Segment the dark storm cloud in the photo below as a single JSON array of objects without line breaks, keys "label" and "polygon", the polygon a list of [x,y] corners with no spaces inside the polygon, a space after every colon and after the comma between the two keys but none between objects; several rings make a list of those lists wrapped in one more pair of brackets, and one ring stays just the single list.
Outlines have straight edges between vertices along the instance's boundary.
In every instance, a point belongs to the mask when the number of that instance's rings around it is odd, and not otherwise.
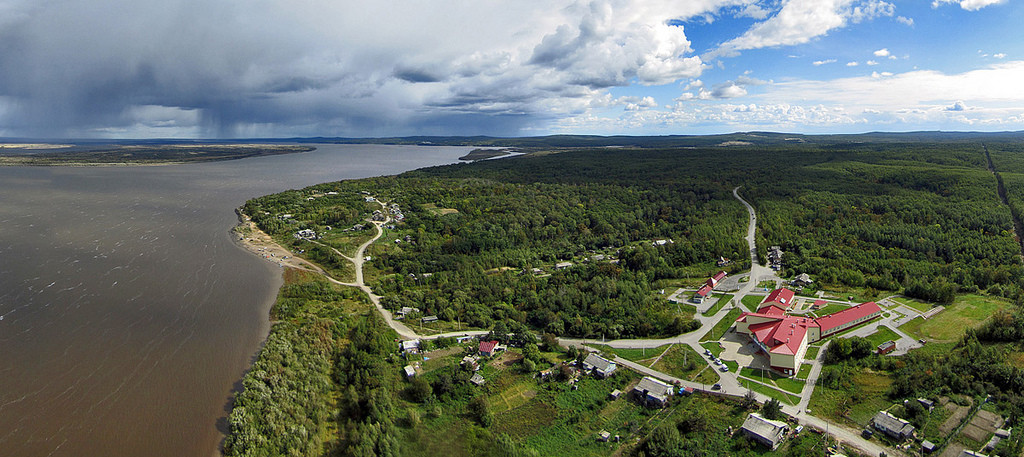
[{"label": "dark storm cloud", "polygon": [[273,0],[234,2],[199,0],[0,0],[0,136],[174,136],[393,135],[450,132],[514,134],[522,129],[538,129],[559,116],[578,114],[607,88],[639,82],[660,84],[700,73],[700,59],[682,57],[690,48],[681,28],[663,24],[671,2],[607,0],[524,1],[499,12],[487,4],[468,3],[441,8],[436,3]]}]

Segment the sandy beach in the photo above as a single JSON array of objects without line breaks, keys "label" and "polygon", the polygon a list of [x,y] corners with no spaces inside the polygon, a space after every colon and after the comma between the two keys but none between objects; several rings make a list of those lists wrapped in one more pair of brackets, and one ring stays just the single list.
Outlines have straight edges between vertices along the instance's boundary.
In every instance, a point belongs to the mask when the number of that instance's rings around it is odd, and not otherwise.
[{"label": "sandy beach", "polygon": [[232,234],[242,247],[266,260],[283,267],[288,267],[325,274],[321,268],[303,259],[296,256],[291,252],[277,243],[267,234],[258,228],[250,218],[240,211],[236,211],[239,216],[239,224],[232,230]]}]

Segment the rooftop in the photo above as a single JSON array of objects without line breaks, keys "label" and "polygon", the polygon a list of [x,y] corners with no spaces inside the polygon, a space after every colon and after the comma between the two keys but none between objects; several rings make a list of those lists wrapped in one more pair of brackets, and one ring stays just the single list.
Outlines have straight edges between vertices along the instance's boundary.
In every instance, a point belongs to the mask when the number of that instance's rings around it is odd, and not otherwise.
[{"label": "rooftop", "polygon": [[795,293],[791,290],[784,288],[774,289],[762,302],[761,305],[777,304],[782,308],[788,308],[792,303]]},{"label": "rooftop", "polygon": [[817,319],[817,322],[821,328],[822,335],[828,334],[830,330],[860,318],[868,316],[872,314],[881,312],[880,306],[873,302],[866,302]]}]

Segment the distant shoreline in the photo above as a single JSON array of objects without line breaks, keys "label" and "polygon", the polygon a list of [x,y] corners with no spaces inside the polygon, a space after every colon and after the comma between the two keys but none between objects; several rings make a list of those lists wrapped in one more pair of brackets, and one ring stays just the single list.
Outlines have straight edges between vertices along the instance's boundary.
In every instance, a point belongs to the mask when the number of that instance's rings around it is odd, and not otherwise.
[{"label": "distant shoreline", "polygon": [[458,158],[460,161],[474,161],[506,156],[518,151],[516,149],[512,148],[488,149],[478,148],[463,156]]},{"label": "distant shoreline", "polygon": [[[247,158],[308,152],[315,150],[315,146],[301,145],[251,144],[229,144],[184,145],[178,144],[152,145],[116,145],[85,149],[62,145],[58,148],[39,148],[38,144],[28,146],[22,145],[0,144],[0,149],[6,150],[0,154],[0,166],[61,166],[65,167],[112,166],[142,166],[175,165],[243,159]],[[45,149],[47,152],[36,152]]]}]

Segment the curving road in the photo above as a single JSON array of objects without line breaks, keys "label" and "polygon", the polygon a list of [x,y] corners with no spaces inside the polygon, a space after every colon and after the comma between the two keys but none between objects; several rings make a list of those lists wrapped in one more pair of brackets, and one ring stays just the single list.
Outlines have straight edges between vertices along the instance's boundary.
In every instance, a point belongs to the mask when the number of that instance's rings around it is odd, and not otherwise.
[{"label": "curving road", "polygon": [[[331,282],[341,285],[358,288],[363,291],[374,305],[389,327],[396,331],[402,339],[410,340],[415,339],[435,339],[445,337],[474,336],[487,334],[487,331],[466,331],[452,332],[430,335],[420,335],[403,323],[394,319],[392,313],[383,307],[380,301],[381,297],[373,293],[372,289],[364,283],[363,267],[365,259],[365,251],[372,244],[381,238],[383,234],[383,226],[392,220],[389,215],[385,221],[367,221],[373,224],[376,234],[358,247],[352,258],[327,245],[336,253],[352,263],[355,271],[355,283],[348,283],[337,280],[321,270],[321,274]],[[377,203],[381,205],[382,209],[386,209],[386,203],[377,199]]]}]

